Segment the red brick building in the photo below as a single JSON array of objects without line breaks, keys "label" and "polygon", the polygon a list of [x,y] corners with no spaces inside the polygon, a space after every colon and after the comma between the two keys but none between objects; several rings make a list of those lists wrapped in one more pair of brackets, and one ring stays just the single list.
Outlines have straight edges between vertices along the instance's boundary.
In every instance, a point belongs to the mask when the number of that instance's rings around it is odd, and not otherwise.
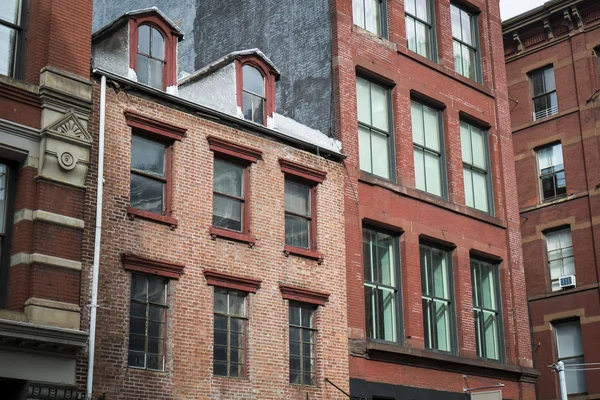
[{"label": "red brick building", "polygon": [[495,398],[534,399],[536,372],[533,368],[523,264],[508,98],[504,70],[499,1],[392,1],[370,2],[339,0],[331,2],[334,23],[333,54],[337,130],[346,156],[345,203],[350,387],[352,395],[375,399],[434,398],[460,399],[481,395]]},{"label": "red brick building", "polygon": [[[5,0],[0,7],[0,155],[0,233],[1,240],[0,280],[0,397],[8,399],[83,398],[85,391],[78,390],[76,357],[83,357],[88,336],[81,316],[87,305],[81,297],[82,254],[88,243],[83,240],[83,231],[94,219],[84,222],[85,203],[93,198],[88,189],[91,137],[87,128],[92,102],[92,87],[89,77],[91,48],[90,37],[92,18],[92,2],[75,2],[63,0]],[[78,22],[72,23],[75,14]]]},{"label": "red brick building", "polygon": [[600,315],[598,246],[600,233],[595,219],[600,205],[597,198],[600,175],[598,156],[600,65],[598,56],[600,49],[600,4],[596,1],[554,1],[503,22],[504,42],[516,168],[519,172],[517,181],[528,298],[536,364],[541,374],[538,386],[538,398],[551,399],[560,397],[556,374],[547,366],[562,360],[566,365],[567,392],[580,398],[596,398],[600,392],[600,371],[584,369],[593,367],[580,364],[600,362]]}]

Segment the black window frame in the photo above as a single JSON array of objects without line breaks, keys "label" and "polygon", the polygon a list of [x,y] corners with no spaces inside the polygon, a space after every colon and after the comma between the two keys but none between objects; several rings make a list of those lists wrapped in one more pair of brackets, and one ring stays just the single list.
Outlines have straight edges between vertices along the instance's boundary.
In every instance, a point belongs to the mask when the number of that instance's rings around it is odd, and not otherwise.
[{"label": "black window frame", "polygon": [[[288,346],[289,356],[288,360],[289,366],[289,383],[292,385],[316,387],[317,385],[317,349],[316,351],[318,330],[317,325],[317,314],[318,308],[316,305],[299,302],[290,301],[288,305],[288,328],[289,332],[288,339]],[[301,379],[301,383],[292,382],[292,364],[291,360],[293,356],[291,350],[292,342],[300,343],[299,349],[300,351],[300,370],[293,370],[299,372],[299,376]],[[312,359],[313,363],[312,364],[313,369],[310,373],[313,377],[315,383],[306,383],[305,379],[304,358]],[[312,357],[304,357],[304,346],[306,343],[304,340],[304,332],[307,331],[312,335]],[[302,326],[302,310],[310,310],[312,316],[313,328]],[[291,324],[291,312],[293,307],[296,307],[300,309],[300,325]],[[291,340],[291,330],[292,328],[300,330],[300,342]]]},{"label": "black window frame", "polygon": [[[364,242],[364,236],[365,230],[376,234],[381,233],[390,236],[393,241],[394,262],[393,271],[396,284],[395,288],[372,281],[367,281],[366,274],[363,274],[363,288],[367,284],[377,287],[382,286],[387,289],[395,289],[395,301],[396,305],[395,309],[396,339],[392,341],[377,338],[369,337],[367,315],[366,311],[367,303],[366,294],[364,299],[365,305],[365,312],[366,336],[368,341],[387,343],[393,343],[402,346],[404,341],[404,337],[402,291],[401,271],[400,234],[369,225],[364,225],[362,229],[363,231],[363,266],[365,265]],[[376,307],[380,304],[376,302]]]},{"label": "black window frame", "polygon": [[5,222],[4,233],[0,233],[1,242],[0,247],[0,309],[6,309],[8,302],[8,293],[10,270],[10,264],[11,256],[10,252],[12,243],[14,226],[14,218],[16,203],[16,194],[18,174],[18,163],[6,159],[0,158],[0,163],[6,166],[7,176],[5,182],[5,186],[8,192],[6,196]]},{"label": "black window frame", "polygon": [[[478,83],[483,84],[481,50],[479,28],[479,11],[465,7],[462,3],[451,2],[450,5],[469,15],[472,26],[471,27],[473,38],[473,43],[472,45],[465,42],[462,37],[458,38],[452,35],[453,43],[456,42],[461,45],[461,61],[462,59],[462,46],[465,46],[474,51],[475,54],[474,59],[474,67],[475,75],[474,79],[464,74],[463,66],[461,65],[461,72],[456,71],[456,65],[455,67],[455,71],[466,78],[471,79]],[[453,48],[454,61],[456,57]],[[452,28],[452,20],[449,21]],[[461,29],[461,37],[462,35],[462,28]],[[462,21],[460,26],[462,27]]]},{"label": "black window frame", "polygon": [[[469,129],[471,148],[472,152],[471,159],[473,159],[473,143],[472,139],[471,128],[475,128],[483,132],[483,142],[485,153],[485,159],[487,167],[487,171],[476,166],[463,161],[463,180],[464,178],[464,168],[484,174],[486,177],[486,187],[488,202],[488,212],[475,207],[475,204],[473,207],[467,206],[468,207],[493,216],[495,215],[493,182],[492,175],[492,170],[489,143],[489,128],[484,128],[476,124],[465,118],[461,118],[459,123],[468,125]],[[473,190],[475,191],[474,181],[472,181]],[[465,194],[465,205],[466,203],[466,192]],[[461,153],[463,150],[461,144]]]},{"label": "black window frame", "polygon": [[[562,142],[555,142],[535,149],[537,170],[539,188],[539,192],[541,203],[550,202],[567,196],[566,173],[564,165],[564,155],[562,151]],[[547,167],[552,169],[552,171],[544,174],[542,173],[542,169],[540,163],[540,152],[550,148],[554,154],[554,148],[558,146],[560,147],[561,151],[562,165],[562,169],[554,170],[555,166]],[[553,177],[554,196],[545,197],[543,183],[544,179],[549,177]],[[556,175],[561,173],[564,175],[564,179],[565,183],[564,188],[564,193],[557,194],[558,190],[557,179]]]},{"label": "black window frame", "polygon": [[[213,316],[214,320],[218,316],[227,318],[227,330],[219,329],[216,328],[216,323],[213,323],[213,366],[212,371],[215,376],[227,378],[245,378],[247,375],[247,362],[248,351],[247,347],[249,322],[248,315],[248,293],[243,291],[221,287],[214,287],[213,298]],[[233,292],[240,295],[243,295],[244,315],[240,317],[232,314],[228,311],[227,313],[217,312],[215,306],[218,291],[227,296],[227,306],[229,309],[229,295]],[[226,332],[227,338],[226,352],[227,356],[226,366],[227,372],[225,375],[216,373],[215,363],[222,363],[222,361],[217,361],[215,355],[217,346],[222,346],[216,344],[216,335],[217,331]],[[231,345],[231,337],[233,332],[231,328],[231,319],[242,321],[243,332],[241,334],[243,337],[243,347],[236,347]],[[235,363],[231,361],[231,351],[232,347],[242,351],[242,363]],[[232,363],[242,367],[237,371],[242,372],[237,375],[232,375],[231,371]],[[239,336],[239,331],[235,333]]]},{"label": "black window frame", "polygon": [[[556,85],[556,76],[554,70],[554,65],[552,64],[531,71],[527,74],[530,85],[531,102],[533,113],[532,112],[533,121],[538,121],[551,116],[558,114],[559,110],[558,99]],[[535,101],[543,97],[552,98],[552,94],[556,95],[556,107],[551,107],[551,100],[545,102],[547,105],[550,101],[550,106],[543,110],[536,111]],[[549,91],[546,90],[546,81],[544,75],[547,70],[551,70],[554,77],[554,89]],[[541,74],[543,80],[544,92],[538,93],[535,92],[534,77],[539,74]],[[540,115],[538,118],[537,114],[545,111],[545,115]]]},{"label": "black window frame", "polygon": [[404,0],[405,25],[408,26],[408,19],[411,19],[414,27],[414,31],[416,32],[416,24],[420,23],[428,27],[430,46],[430,55],[423,55],[418,52],[416,48],[415,50],[410,49],[410,45],[407,38],[407,49],[416,53],[435,62],[438,61],[436,33],[435,3],[435,0],[426,0],[428,16],[430,20],[429,22],[423,20],[415,15],[408,12],[406,6],[407,2],[411,1],[415,2],[415,10],[416,8],[416,0]]},{"label": "black window frame", "polygon": [[[477,329],[480,329],[480,333],[483,338],[485,331],[483,327],[483,319],[480,319],[481,323],[479,327],[475,326],[477,354],[478,358],[501,363],[506,363],[506,354],[504,333],[503,320],[503,312],[501,290],[499,271],[500,263],[501,262],[495,261],[471,254],[471,283],[473,303],[473,311],[476,312],[476,308],[483,313],[483,311],[495,312],[496,316],[498,337],[497,336],[499,358],[495,359],[480,355],[477,338]],[[476,305],[475,294],[474,290],[475,287],[473,267],[474,262],[479,264],[486,263],[492,268],[495,282],[494,281],[494,286],[497,308],[496,310],[488,309],[482,306]],[[478,291],[477,298],[481,298],[481,290]],[[485,341],[481,341],[484,348],[485,348]],[[481,284],[476,286],[481,289]]]},{"label": "black window frame", "polygon": [[1,19],[0,20],[0,25],[8,28],[13,29],[17,32],[14,45],[12,46],[16,47],[16,52],[14,49],[14,57],[12,61],[12,70],[9,76],[15,79],[23,79],[25,75],[25,67],[26,45],[27,37],[29,0],[19,0],[20,8],[19,23],[17,24]]},{"label": "black window frame", "polygon": [[[354,1],[360,1],[362,4],[362,10],[363,19],[362,24],[355,24],[362,29],[366,30],[371,33],[387,40],[388,36],[388,25],[387,4],[387,0],[378,0],[379,15],[378,24],[379,32],[374,32],[366,28],[365,2],[370,0],[353,0],[352,5],[354,10]],[[354,13],[353,11],[352,19],[354,24]]]}]

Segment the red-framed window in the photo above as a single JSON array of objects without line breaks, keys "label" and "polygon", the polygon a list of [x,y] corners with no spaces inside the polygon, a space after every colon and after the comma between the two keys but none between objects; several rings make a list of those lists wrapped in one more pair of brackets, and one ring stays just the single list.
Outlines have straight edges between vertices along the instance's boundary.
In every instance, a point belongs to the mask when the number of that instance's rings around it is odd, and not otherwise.
[{"label": "red-framed window", "polygon": [[131,128],[130,202],[127,212],[132,219],[136,216],[168,224],[173,227],[177,226],[177,220],[172,217],[172,170],[173,148],[174,142],[182,139],[187,129],[160,122],[130,111],[126,111],[125,116],[128,124]]},{"label": "red-framed window", "polygon": [[255,56],[249,56],[238,59],[236,63],[237,99],[238,105],[242,111],[245,119],[259,124],[266,125],[268,117],[272,117],[275,110],[275,86],[276,74],[272,68],[260,58]]},{"label": "red-framed window", "polygon": [[175,31],[159,14],[149,13],[130,19],[130,68],[136,72],[138,82],[146,84],[160,90],[165,90],[169,87],[177,85],[177,60],[176,56],[178,40],[181,38],[181,34]]},{"label": "red-framed window", "polygon": [[313,169],[284,159],[279,159],[280,165],[285,175],[285,240],[284,251],[285,255],[293,254],[315,259],[322,263],[323,255],[317,251],[317,186],[327,177],[325,172]]},{"label": "red-framed window", "polygon": [[213,172],[213,210],[212,225],[209,232],[213,238],[223,237],[248,243],[252,247],[256,241],[251,232],[251,219],[250,200],[251,196],[250,175],[250,166],[262,157],[262,151],[230,142],[211,136],[208,140],[210,150],[215,153]]}]

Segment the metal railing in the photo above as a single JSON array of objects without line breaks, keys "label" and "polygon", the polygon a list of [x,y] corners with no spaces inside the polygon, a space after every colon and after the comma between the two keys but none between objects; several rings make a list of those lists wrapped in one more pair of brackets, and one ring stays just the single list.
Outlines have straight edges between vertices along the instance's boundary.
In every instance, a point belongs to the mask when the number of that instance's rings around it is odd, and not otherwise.
[{"label": "metal railing", "polygon": [[558,106],[554,106],[546,109],[535,112],[533,112],[533,120],[536,121],[550,116],[558,113]]}]

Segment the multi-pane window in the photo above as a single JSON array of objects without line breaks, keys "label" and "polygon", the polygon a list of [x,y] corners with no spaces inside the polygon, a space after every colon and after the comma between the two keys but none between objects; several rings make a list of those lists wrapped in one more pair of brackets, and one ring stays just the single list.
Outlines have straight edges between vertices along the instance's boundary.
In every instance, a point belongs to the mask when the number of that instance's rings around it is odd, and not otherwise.
[{"label": "multi-pane window", "polygon": [[390,99],[390,95],[389,90],[364,79],[357,77],[357,96],[358,118],[359,144],[359,157],[360,169],[378,176],[389,179],[391,170],[391,156],[392,152],[391,137],[391,116],[389,111]]},{"label": "multi-pane window", "polygon": [[14,213],[12,209],[14,205],[14,171],[7,164],[0,162],[0,309],[6,308],[10,263],[10,235]]},{"label": "multi-pane window", "polygon": [[431,0],[405,0],[405,16],[407,43],[409,49],[421,55],[430,59],[434,59],[434,47],[433,12]]},{"label": "multi-pane window", "polygon": [[541,189],[542,201],[551,200],[558,197],[566,195],[566,181],[563,160],[562,147],[560,143],[559,143],[541,149],[537,151],[540,185]]},{"label": "multi-pane window", "polygon": [[17,73],[17,54],[23,50],[19,48],[22,43],[23,35],[24,35],[22,17],[24,14],[22,9],[23,5],[22,0],[3,0],[0,3],[0,74],[14,77]]},{"label": "multi-pane window", "polygon": [[533,121],[538,120],[558,113],[558,108],[557,97],[554,73],[552,65],[544,68],[534,71],[529,74],[532,90],[533,112]]},{"label": "multi-pane window", "polygon": [[316,384],[315,375],[315,336],[316,330],[314,318],[315,310],[312,306],[303,304],[291,303],[289,307],[289,355],[290,383],[304,385],[310,385],[314,386]]},{"label": "multi-pane window", "polygon": [[451,18],[453,39],[455,71],[460,74],[468,78],[480,82],[479,53],[477,31],[477,17],[471,13],[452,4],[451,7]]},{"label": "multi-pane window", "polygon": [[138,29],[138,43],[137,66],[136,72],[138,81],[158,89],[162,90],[164,86],[163,81],[163,71],[165,64],[165,41],[161,32],[152,26],[146,25],[141,25]]},{"label": "multi-pane window", "polygon": [[130,325],[128,366],[156,370],[164,370],[165,358],[165,335],[167,283],[164,279],[142,275],[132,274],[132,281],[130,307]]},{"label": "multi-pane window", "polygon": [[438,248],[421,244],[420,249],[420,254],[422,289],[422,300],[425,346],[427,348],[447,352],[453,352],[453,327],[452,302],[451,271],[447,252]]},{"label": "multi-pane window", "polygon": [[477,352],[478,356],[484,358],[499,360],[501,356],[500,338],[501,332],[500,326],[501,321],[500,308],[500,302],[498,280],[498,270],[496,265],[481,260],[471,259],[472,292]]},{"label": "multi-pane window", "polygon": [[249,65],[244,65],[242,68],[242,109],[245,119],[255,122],[259,124],[264,124],[265,114],[265,105],[266,101],[265,90],[265,81],[263,76],[257,68]]},{"label": "multi-pane window", "polygon": [[214,295],[214,349],[213,370],[215,375],[234,377],[245,376],[245,358],[246,326],[247,322],[246,315],[246,293],[227,289],[215,288]]},{"label": "multi-pane window", "polygon": [[369,229],[363,228],[363,252],[365,307],[367,334],[368,338],[393,342],[398,340],[397,328],[398,310],[397,300],[398,296],[397,263],[397,239],[390,235]]},{"label": "multi-pane window", "polygon": [[561,290],[560,285],[560,278],[566,276],[575,275],[575,267],[571,231],[569,227],[562,229],[545,233],[547,253],[547,259],[551,280],[552,291],[556,291]]},{"label": "multi-pane window", "polygon": [[461,121],[460,125],[461,131],[461,143],[463,166],[463,170],[465,197],[466,205],[484,212],[490,212],[491,192],[491,187],[488,158],[487,132],[465,122]]},{"label": "multi-pane window", "polygon": [[360,27],[378,35],[379,36],[386,36],[386,19],[385,0],[353,0],[353,20],[354,24],[360,26]]},{"label": "multi-pane window", "polygon": [[243,223],[245,200],[245,190],[246,168],[236,163],[224,160],[219,158],[215,158],[214,163],[213,188],[213,226],[241,232],[244,228]]},{"label": "multi-pane window", "polygon": [[171,149],[168,145],[136,135],[132,135],[131,173],[130,176],[130,201],[131,207],[141,210],[157,214],[164,214],[166,210],[165,192],[168,181],[167,175],[168,153]]},{"label": "multi-pane window", "polygon": [[578,321],[569,321],[554,324],[554,328],[556,336],[556,341],[558,361],[563,361],[566,367],[566,380],[567,394],[582,394],[587,393],[587,384],[585,372],[583,366],[573,366],[573,364],[584,364],[584,355],[580,322]]},{"label": "multi-pane window", "polygon": [[443,196],[444,192],[443,149],[443,141],[441,133],[441,126],[440,122],[441,116],[439,111],[413,100],[411,103],[411,114],[414,151],[415,183],[417,189],[439,196]]},{"label": "multi-pane window", "polygon": [[315,240],[310,236],[314,234],[312,227],[312,218],[313,220],[311,205],[313,198],[311,186],[291,179],[285,179],[285,243],[288,245],[307,249],[311,247],[311,241]]}]

